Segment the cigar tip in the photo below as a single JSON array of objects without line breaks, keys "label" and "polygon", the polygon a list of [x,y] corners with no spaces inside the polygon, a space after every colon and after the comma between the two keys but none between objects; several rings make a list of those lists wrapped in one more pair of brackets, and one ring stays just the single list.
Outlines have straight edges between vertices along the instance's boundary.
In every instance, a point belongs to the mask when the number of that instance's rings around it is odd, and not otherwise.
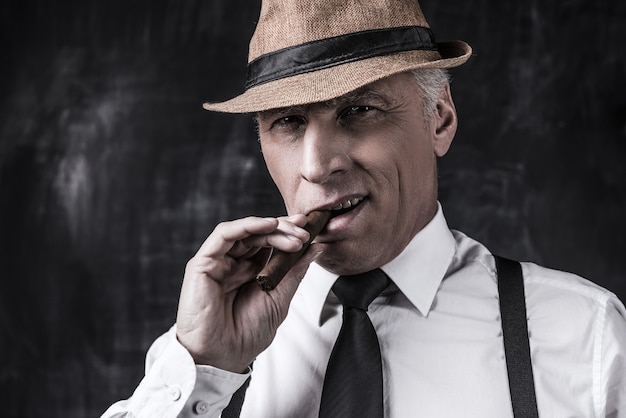
[{"label": "cigar tip", "polygon": [[275,288],[275,284],[270,280],[268,276],[264,275],[257,275],[256,277],[256,281],[259,286],[263,291],[268,292],[274,289]]}]

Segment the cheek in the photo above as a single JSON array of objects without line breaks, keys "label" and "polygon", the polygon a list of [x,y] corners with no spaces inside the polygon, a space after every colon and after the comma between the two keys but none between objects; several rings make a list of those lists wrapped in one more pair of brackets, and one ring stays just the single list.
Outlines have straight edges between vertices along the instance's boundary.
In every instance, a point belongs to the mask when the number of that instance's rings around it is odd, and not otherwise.
[{"label": "cheek", "polygon": [[282,173],[286,170],[285,165],[285,161],[280,158],[280,153],[276,152],[275,147],[262,146],[263,155],[267,169],[273,180],[277,185],[280,185],[285,177]]},{"label": "cheek", "polygon": [[294,197],[296,185],[295,181],[298,177],[297,170],[296,158],[290,156],[286,148],[278,149],[278,147],[266,146],[262,144],[261,148],[267,169],[272,179],[280,192],[288,208],[290,199]]},{"label": "cheek", "polygon": [[[389,155],[394,156],[393,161],[388,161],[387,174],[395,187],[389,192],[397,195],[395,200],[401,209],[414,210],[421,200],[430,198],[432,188],[435,182],[435,170],[436,160],[433,148],[427,137],[413,134],[413,136],[404,136],[401,141],[395,142],[396,146],[389,150]],[[393,172],[389,171],[389,167],[393,167]]]}]

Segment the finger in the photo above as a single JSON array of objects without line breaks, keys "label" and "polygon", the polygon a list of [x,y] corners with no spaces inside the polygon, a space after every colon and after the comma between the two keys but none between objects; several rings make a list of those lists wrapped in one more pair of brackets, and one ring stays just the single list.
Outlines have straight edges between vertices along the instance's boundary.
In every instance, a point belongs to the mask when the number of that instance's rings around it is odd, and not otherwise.
[{"label": "finger", "polygon": [[295,252],[300,250],[307,241],[309,236],[308,232],[304,231],[306,233],[299,236],[284,233],[281,231],[275,231],[274,233],[266,235],[254,235],[246,238],[234,246],[233,251],[229,251],[228,254],[234,257],[247,253],[249,249],[256,247],[271,247],[286,252]]},{"label": "finger", "polygon": [[297,215],[287,218],[278,218],[279,224],[277,230],[287,235],[296,237],[302,241],[305,242],[309,240],[310,234],[305,228],[307,221],[306,217],[303,215]]},{"label": "finger", "polygon": [[280,217],[276,218],[278,219],[280,223],[287,222],[295,225],[299,227],[303,227],[307,222],[307,219],[305,215],[301,214],[297,214],[293,215]]},{"label": "finger", "polygon": [[283,251],[290,252],[295,252],[300,250],[303,244],[307,243],[310,237],[310,233],[301,226],[298,225],[306,224],[306,219],[303,214],[290,217],[277,218],[279,222],[277,229],[271,233],[266,235],[252,235],[234,243],[231,249],[227,254],[236,258],[243,257],[245,258],[261,247],[274,247]]},{"label": "finger", "polygon": [[240,258],[247,259],[251,259],[255,257],[258,253],[259,251],[263,249],[264,248],[256,247],[251,247],[253,248],[249,248],[248,251],[241,255]]},{"label": "finger", "polygon": [[245,240],[239,241],[234,243],[232,247],[226,254],[234,258],[250,258],[246,255],[252,254],[260,249],[261,247],[246,243]]},{"label": "finger", "polygon": [[298,287],[305,275],[310,265],[322,252],[322,245],[316,244],[311,244],[300,259],[296,263],[285,276],[281,282],[275,287],[277,288],[267,293],[274,297],[276,303],[280,305],[289,304]]},{"label": "finger", "polygon": [[249,260],[256,264],[261,268],[266,264],[269,257],[271,255],[272,249],[268,247],[252,247],[245,253],[240,256],[240,258],[245,260]]},{"label": "finger", "polygon": [[279,223],[278,219],[270,218],[249,217],[233,221],[220,223],[203,243],[197,253],[198,256],[211,257],[221,257],[227,254],[237,242],[253,235],[264,235],[272,233],[278,228]]}]

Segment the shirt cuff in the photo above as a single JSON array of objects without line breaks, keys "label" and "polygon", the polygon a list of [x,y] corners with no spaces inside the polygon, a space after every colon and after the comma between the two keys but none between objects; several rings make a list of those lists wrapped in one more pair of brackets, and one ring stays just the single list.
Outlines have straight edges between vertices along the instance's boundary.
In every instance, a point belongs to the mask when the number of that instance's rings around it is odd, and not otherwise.
[{"label": "shirt cuff", "polygon": [[[233,373],[210,366],[196,365],[190,353],[178,342],[174,328],[156,341],[147,356],[154,360],[148,365],[145,377],[141,382],[130,399],[129,411],[138,418],[149,417],[206,417],[219,416],[220,411],[228,405],[233,394],[246,380],[250,374],[250,370],[244,374]],[[157,347],[164,343],[165,348]]]},{"label": "shirt cuff", "polygon": [[200,365],[196,365],[196,385],[185,406],[183,417],[216,416],[228,405],[233,395],[245,382],[251,373],[249,368],[246,374],[241,374],[230,372],[210,366]]}]

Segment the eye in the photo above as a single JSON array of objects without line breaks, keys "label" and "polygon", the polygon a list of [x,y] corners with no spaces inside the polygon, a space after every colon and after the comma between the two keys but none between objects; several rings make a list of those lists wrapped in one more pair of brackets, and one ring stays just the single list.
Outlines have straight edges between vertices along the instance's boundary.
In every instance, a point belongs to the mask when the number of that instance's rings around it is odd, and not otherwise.
[{"label": "eye", "polygon": [[338,116],[338,121],[347,127],[353,127],[355,128],[363,124],[368,124],[375,123],[383,114],[379,108],[369,105],[349,105],[340,112]]},{"label": "eye", "polygon": [[339,119],[348,121],[349,120],[359,121],[361,120],[366,121],[372,118],[377,117],[380,113],[380,109],[376,107],[369,105],[350,105],[343,109],[339,115]]},{"label": "eye", "polygon": [[301,127],[305,125],[306,123],[305,119],[300,116],[291,115],[287,116],[284,116],[277,119],[271,124],[271,129],[288,130],[297,130]]},{"label": "eye", "polygon": [[343,110],[341,114],[342,117],[354,115],[361,114],[375,110],[375,108],[371,106],[365,105],[352,105]]}]

